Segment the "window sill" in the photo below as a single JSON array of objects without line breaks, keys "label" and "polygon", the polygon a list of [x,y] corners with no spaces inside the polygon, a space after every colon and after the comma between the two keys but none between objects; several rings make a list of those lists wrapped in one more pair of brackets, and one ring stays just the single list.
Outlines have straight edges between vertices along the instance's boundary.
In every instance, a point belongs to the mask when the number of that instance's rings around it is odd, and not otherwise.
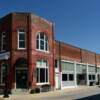
[{"label": "window sill", "polygon": [[36,49],[36,51],[47,53],[49,53],[49,51],[41,50],[40,49]]},{"label": "window sill", "polygon": [[36,85],[40,85],[51,84],[48,82],[44,83],[36,83]]},{"label": "window sill", "polygon": [[26,50],[26,48],[17,48],[17,50]]}]

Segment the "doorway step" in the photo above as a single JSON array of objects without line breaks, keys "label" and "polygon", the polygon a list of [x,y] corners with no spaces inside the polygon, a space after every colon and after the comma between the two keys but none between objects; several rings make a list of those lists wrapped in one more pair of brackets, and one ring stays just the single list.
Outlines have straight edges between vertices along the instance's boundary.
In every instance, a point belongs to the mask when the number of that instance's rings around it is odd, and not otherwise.
[{"label": "doorway step", "polygon": [[29,94],[29,90],[27,89],[13,89],[12,92],[12,94],[21,94],[19,95],[24,94]]}]

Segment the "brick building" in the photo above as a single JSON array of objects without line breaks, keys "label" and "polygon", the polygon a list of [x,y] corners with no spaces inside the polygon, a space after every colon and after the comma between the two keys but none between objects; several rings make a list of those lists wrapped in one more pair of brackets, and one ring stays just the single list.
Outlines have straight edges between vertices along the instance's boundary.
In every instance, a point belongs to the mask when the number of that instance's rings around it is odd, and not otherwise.
[{"label": "brick building", "polygon": [[0,87],[2,90],[5,86],[5,82],[7,79],[7,87],[8,91],[12,92],[13,90],[20,89],[31,89],[40,88],[44,86],[49,86],[50,89],[60,89],[64,88],[75,87],[79,85],[90,85],[88,84],[99,82],[100,74],[99,76],[100,70],[100,55],[90,51],[84,50],[62,42],[58,41],[55,40],[54,36],[53,23],[46,20],[38,16],[34,15],[30,13],[12,13],[0,18]]}]

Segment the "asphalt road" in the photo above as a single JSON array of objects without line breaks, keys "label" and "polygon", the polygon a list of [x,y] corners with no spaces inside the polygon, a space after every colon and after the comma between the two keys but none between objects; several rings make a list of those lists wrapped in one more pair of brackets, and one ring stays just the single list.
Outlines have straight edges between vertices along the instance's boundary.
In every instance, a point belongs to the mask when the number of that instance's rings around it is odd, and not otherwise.
[{"label": "asphalt road", "polygon": [[11,97],[5,100],[100,100],[100,88],[98,87],[81,87],[83,88],[71,89],[62,90],[60,91],[50,92],[37,94],[33,95],[35,94],[20,95],[22,94],[18,95],[14,95],[10,96]]}]

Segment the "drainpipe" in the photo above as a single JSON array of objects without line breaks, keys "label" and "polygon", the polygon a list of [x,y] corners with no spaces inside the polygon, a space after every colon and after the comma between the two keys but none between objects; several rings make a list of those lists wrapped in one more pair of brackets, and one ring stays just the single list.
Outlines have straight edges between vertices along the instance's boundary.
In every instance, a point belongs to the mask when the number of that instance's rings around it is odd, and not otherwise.
[{"label": "drainpipe", "polygon": [[[32,81],[33,81],[32,78],[34,78],[32,77],[32,71],[31,71],[32,63],[31,60],[32,60],[32,49],[31,46],[32,44],[31,43],[32,40],[31,40],[31,34],[33,33],[31,31],[33,31],[31,30],[31,14],[28,15],[27,17],[27,32],[28,34],[27,35],[28,38],[27,38],[27,58],[28,58],[27,60],[28,60],[28,76],[27,77],[28,77],[28,83],[27,83],[28,89],[31,89],[32,86]],[[32,78],[31,78],[32,77]]]},{"label": "drainpipe", "polygon": [[52,22],[52,33],[53,33],[52,37],[53,41],[52,40],[53,52],[52,50],[53,54],[53,87],[55,87],[55,40],[54,35],[55,31],[54,33],[55,24],[56,23]]},{"label": "drainpipe", "polygon": [[61,67],[61,42],[59,40],[59,65],[60,77],[61,82],[60,83],[60,90],[62,87],[62,74],[61,70],[62,72]]},{"label": "drainpipe", "polygon": [[96,52],[95,54],[95,78],[96,76],[95,80],[97,83],[97,74],[98,76],[97,71],[97,63]]}]

